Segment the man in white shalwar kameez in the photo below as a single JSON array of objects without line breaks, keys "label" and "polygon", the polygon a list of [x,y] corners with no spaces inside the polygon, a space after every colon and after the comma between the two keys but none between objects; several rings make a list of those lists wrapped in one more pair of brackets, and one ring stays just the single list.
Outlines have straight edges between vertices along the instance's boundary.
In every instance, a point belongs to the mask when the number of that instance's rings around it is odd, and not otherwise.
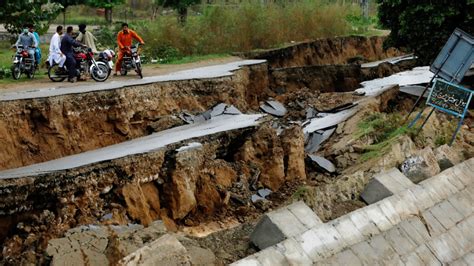
[{"label": "man in white shalwar kameez", "polygon": [[48,60],[51,67],[54,63],[55,63],[59,65],[59,67],[63,67],[66,60],[66,56],[60,51],[61,37],[63,28],[62,26],[58,26],[56,32],[51,39],[49,51],[49,55]]}]

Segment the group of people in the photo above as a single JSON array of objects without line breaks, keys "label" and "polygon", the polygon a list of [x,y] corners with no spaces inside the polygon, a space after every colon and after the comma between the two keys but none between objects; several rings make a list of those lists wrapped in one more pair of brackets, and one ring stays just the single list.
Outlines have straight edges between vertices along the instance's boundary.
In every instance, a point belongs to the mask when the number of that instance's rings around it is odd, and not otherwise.
[{"label": "group of people", "polygon": [[[50,65],[58,64],[60,68],[66,67],[68,72],[68,81],[75,82],[75,67],[76,61],[74,57],[74,47],[80,47],[82,46],[91,48],[94,53],[98,53],[95,42],[98,40],[92,33],[86,30],[86,24],[79,24],[79,34],[74,38],[74,31],[72,26],[66,27],[66,34],[63,34],[63,26],[57,26],[56,32],[52,37],[50,43],[48,61]],[[128,23],[122,23],[122,29],[117,36],[117,42],[119,50],[118,57],[116,62],[115,75],[121,71],[121,65],[124,56],[129,50],[133,40],[137,41],[143,45],[144,41],[136,32],[128,28]],[[38,34],[36,33],[33,25],[29,24],[24,27],[22,32],[19,36],[15,46],[22,45],[27,49],[30,56],[37,64],[41,59],[41,50],[39,49],[40,39]],[[113,56],[114,52],[110,50],[104,52]]]}]

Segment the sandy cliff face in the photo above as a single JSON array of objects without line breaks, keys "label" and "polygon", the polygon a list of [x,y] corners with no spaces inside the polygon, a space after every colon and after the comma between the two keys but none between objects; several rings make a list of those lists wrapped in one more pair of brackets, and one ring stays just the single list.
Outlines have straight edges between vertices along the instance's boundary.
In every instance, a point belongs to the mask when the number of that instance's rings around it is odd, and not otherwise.
[{"label": "sandy cliff face", "polygon": [[278,68],[295,67],[317,65],[348,64],[355,59],[364,59],[370,61],[374,61],[389,57],[397,56],[402,54],[397,50],[392,48],[387,50],[383,50],[383,42],[386,37],[372,37],[350,36],[348,37],[341,37],[321,39],[315,41],[305,42],[289,46],[285,48],[273,49],[262,51],[251,52],[242,54],[244,57],[249,58],[266,59],[272,68]]},{"label": "sandy cliff face", "polygon": [[155,131],[159,131],[182,124],[182,121],[173,117],[183,111],[194,112],[201,112],[218,103],[224,102],[234,105],[242,111],[258,108],[258,102],[268,97],[268,77],[266,64],[247,66],[235,72],[233,76],[212,79],[165,82],[114,90],[100,91],[82,94],[75,94],[44,98],[0,102],[0,147],[0,169],[7,169],[45,161],[110,145],[143,136]]}]

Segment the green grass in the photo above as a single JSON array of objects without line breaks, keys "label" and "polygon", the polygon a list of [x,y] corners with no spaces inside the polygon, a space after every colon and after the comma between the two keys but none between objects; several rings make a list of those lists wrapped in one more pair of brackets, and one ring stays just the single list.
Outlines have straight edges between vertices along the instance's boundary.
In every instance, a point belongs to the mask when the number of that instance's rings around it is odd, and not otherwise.
[{"label": "green grass", "polygon": [[[27,77],[26,74],[22,74],[19,80],[14,80],[9,74],[9,76],[2,79],[0,79],[0,84],[22,83],[27,82],[31,82],[32,80]],[[35,73],[35,76],[33,80],[46,78],[47,76],[44,69],[41,69]]]},{"label": "green grass", "polygon": [[367,116],[358,124],[358,129],[355,135],[355,139],[364,139],[369,140],[373,143],[364,147],[364,152],[361,158],[363,162],[383,155],[390,151],[392,145],[396,143],[401,135],[413,135],[415,129],[410,129],[405,126],[400,127],[402,118],[399,114],[393,113],[394,114],[375,113]]},{"label": "green grass", "polygon": [[[14,49],[10,48],[11,46],[10,42],[6,41],[2,41],[4,42],[0,42],[0,72],[4,73],[2,72],[5,70],[9,71],[11,67],[12,63],[12,57],[16,51]],[[22,74],[20,80],[14,80],[11,76],[11,74],[7,74],[6,76],[0,76],[0,84],[6,84],[14,82],[21,82],[32,81],[27,78],[25,74]],[[42,44],[41,46],[42,53],[42,57],[41,61],[44,62],[47,57],[47,52],[50,46],[46,44]],[[46,77],[46,68],[42,67],[35,73],[35,79],[42,78]]]}]

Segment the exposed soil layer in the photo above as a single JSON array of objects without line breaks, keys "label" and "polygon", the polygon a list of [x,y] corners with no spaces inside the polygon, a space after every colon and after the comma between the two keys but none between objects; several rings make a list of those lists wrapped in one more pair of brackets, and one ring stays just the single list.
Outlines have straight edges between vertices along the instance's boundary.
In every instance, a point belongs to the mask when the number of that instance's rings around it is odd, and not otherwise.
[{"label": "exposed soil layer", "polygon": [[376,61],[382,59],[401,55],[401,51],[391,48],[385,51],[382,44],[386,37],[373,37],[352,36],[348,37],[343,37],[329,38],[295,44],[284,48],[280,48],[261,51],[256,51],[240,54],[238,54],[246,58],[265,59],[267,60],[271,68],[281,68],[320,65],[334,65],[347,64],[356,61]]},{"label": "exposed soil layer", "polygon": [[[177,231],[207,223],[223,221],[230,218],[243,225],[194,240],[201,246],[212,250],[220,264],[230,263],[256,251],[248,241],[248,235],[262,214],[292,201],[303,199],[323,221],[331,220],[364,205],[358,196],[375,172],[399,165],[406,154],[427,145],[406,140],[410,149],[397,142],[387,157],[363,161],[365,139],[356,139],[358,124],[369,113],[403,112],[413,101],[392,88],[379,96],[362,101],[357,114],[338,126],[336,132],[318,153],[335,163],[336,173],[326,173],[308,161],[304,149],[305,139],[301,125],[309,106],[321,111],[364,99],[350,93],[360,81],[389,75],[407,67],[383,64],[371,69],[362,69],[356,65],[309,66],[303,64],[344,64],[352,57],[360,55],[372,60],[399,53],[381,51],[381,38],[352,37],[318,41],[282,49],[277,53],[289,59],[277,59],[276,51],[266,52],[276,57],[269,59],[271,66],[287,67],[293,59],[297,67],[272,69],[266,63],[244,67],[228,77],[210,79],[164,82],[121,89],[39,99],[0,102],[0,137],[0,170],[53,159],[121,142],[184,124],[177,116],[184,111],[199,113],[220,102],[232,104],[245,113],[257,112],[262,101],[272,97],[283,103],[289,111],[283,118],[267,116],[257,126],[233,130],[188,140],[146,153],[133,155],[76,168],[15,179],[0,180],[0,238],[4,246],[1,259],[4,264],[48,263],[49,259],[44,252],[50,239],[64,236],[68,229],[87,224],[123,225],[134,222],[146,226],[161,219],[169,231]],[[468,128],[463,128],[458,149],[465,149],[465,157],[472,156],[473,132],[468,118]],[[422,133],[433,138],[426,143],[434,144],[434,129],[444,129],[441,123],[445,117],[435,115],[435,119]],[[252,202],[251,197],[262,187],[274,191],[264,200]],[[177,150],[192,141],[203,144],[193,148]]]},{"label": "exposed soil layer", "polygon": [[374,79],[388,76],[398,72],[407,70],[412,68],[416,64],[413,60],[394,65],[387,63],[383,63],[376,67],[370,68],[362,68],[358,65],[354,64],[340,65],[317,65],[300,67],[278,68],[270,70],[270,89],[277,94],[285,94],[302,90],[307,88],[313,92],[346,92],[353,91],[359,87],[361,82]]},{"label": "exposed soil layer", "polygon": [[121,89],[34,99],[0,102],[0,109],[3,110],[0,115],[0,169],[12,168],[50,160],[114,144],[179,125],[184,123],[175,116],[184,111],[199,113],[220,102],[232,104],[244,112],[253,109],[258,109],[259,102],[272,94],[268,89],[268,77],[266,64],[259,64],[238,69],[233,76],[206,80],[190,80],[158,83]]}]

